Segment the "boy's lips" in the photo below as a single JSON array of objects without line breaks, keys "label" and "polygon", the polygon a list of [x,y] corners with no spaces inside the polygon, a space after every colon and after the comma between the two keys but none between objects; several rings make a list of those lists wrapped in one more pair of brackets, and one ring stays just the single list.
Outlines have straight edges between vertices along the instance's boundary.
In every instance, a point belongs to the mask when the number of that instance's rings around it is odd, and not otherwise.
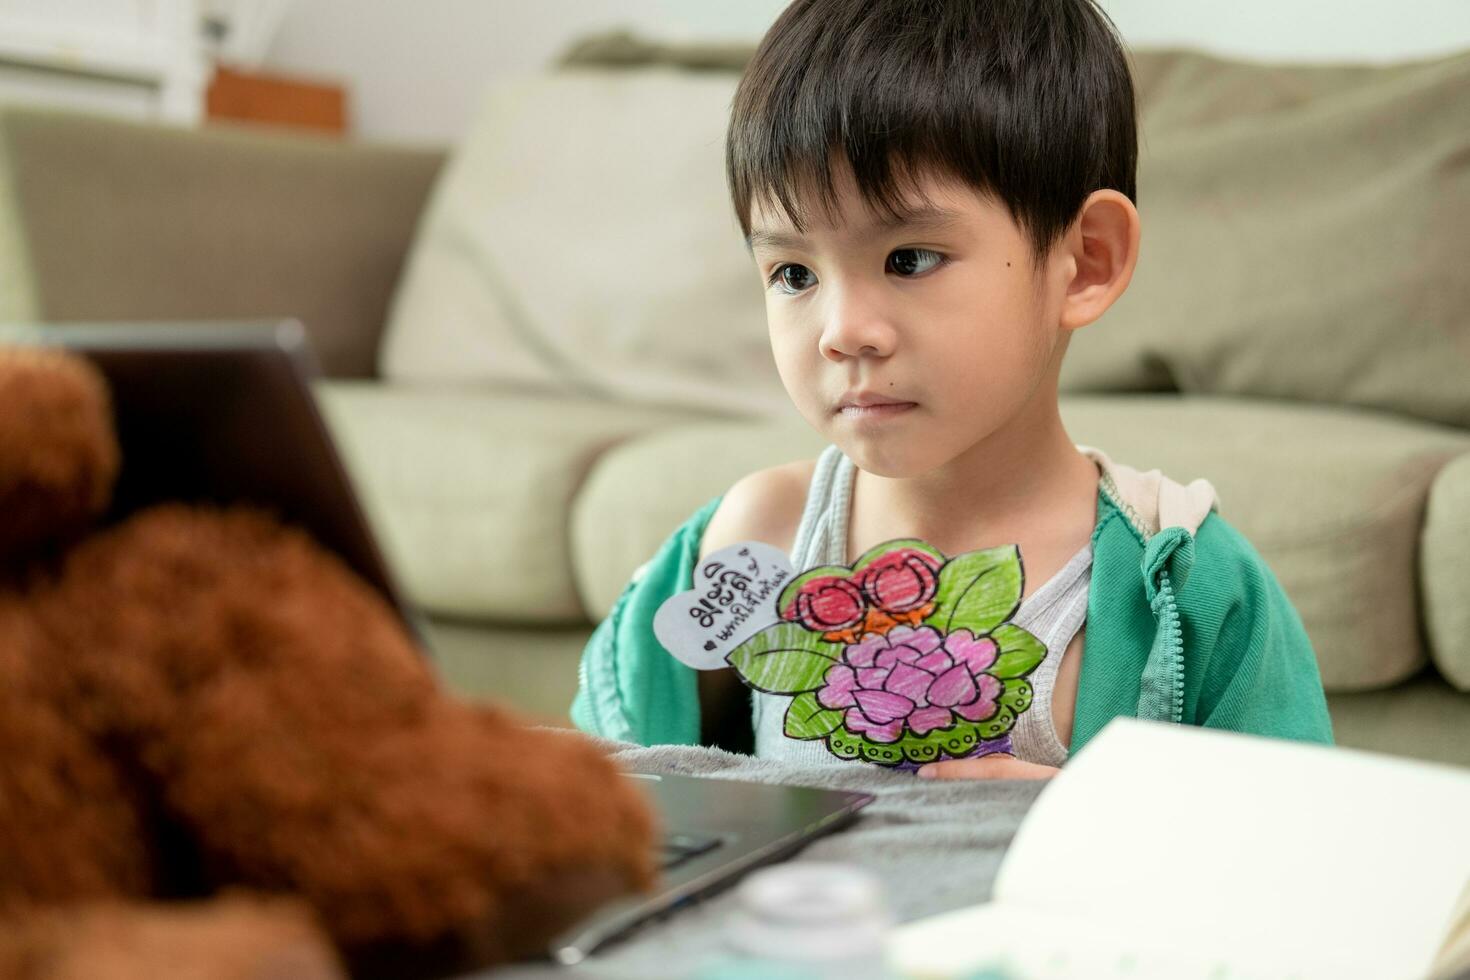
[{"label": "boy's lips", "polygon": [[877,419],[900,415],[918,405],[914,402],[869,392],[852,392],[844,395],[839,401],[835,413],[847,418],[862,419]]}]

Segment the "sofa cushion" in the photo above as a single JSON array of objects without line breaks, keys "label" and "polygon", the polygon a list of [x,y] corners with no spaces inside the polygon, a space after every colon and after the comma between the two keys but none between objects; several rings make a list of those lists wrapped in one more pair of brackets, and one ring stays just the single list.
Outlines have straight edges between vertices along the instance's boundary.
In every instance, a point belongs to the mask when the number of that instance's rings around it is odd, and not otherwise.
[{"label": "sofa cushion", "polygon": [[569,709],[578,687],[578,664],[592,629],[586,622],[569,626],[516,626],[430,617],[423,624],[437,675],[452,692],[462,697],[506,703],[530,715],[536,723],[570,727]]},{"label": "sofa cushion", "polygon": [[[1325,685],[1335,690],[1358,690],[1390,685],[1419,671],[1426,659],[1419,625],[1416,550],[1429,486],[1445,462],[1470,448],[1470,435],[1368,412],[1214,398],[1165,396],[1074,397],[1063,399],[1064,417],[1075,440],[1107,450],[1116,460],[1144,469],[1157,467],[1178,480],[1208,477],[1220,492],[1223,515],[1251,540],[1277,575],[1302,616],[1317,651]],[[686,515],[749,471],[815,453],[821,445],[803,426],[752,423],[682,426],[625,443],[601,457],[574,508],[573,549],[582,596],[595,616],[606,612],[630,574]]]},{"label": "sofa cushion", "polygon": [[1340,746],[1434,761],[1462,767],[1470,766],[1470,695],[1456,690],[1431,668],[1392,689],[1367,692],[1333,692],[1327,699],[1335,743]]},{"label": "sofa cushion", "polygon": [[1252,542],[1276,574],[1301,615],[1318,655],[1324,685],[1333,690],[1359,690],[1391,685],[1415,673],[1427,659],[1419,623],[1419,595],[1416,553],[1429,487],[1445,462],[1470,448],[1470,435],[1377,413],[1281,403],[1198,397],[1149,396],[1065,398],[1063,416],[1074,439],[1107,449],[1114,458],[1143,469],[1159,468],[1179,480],[1207,477],[1219,491],[1222,514]]},{"label": "sofa cushion", "polygon": [[425,214],[393,306],[381,358],[382,374],[394,380],[502,382],[750,414],[781,410],[785,405],[767,343],[760,278],[742,243],[724,185],[723,136],[735,79],[727,75],[689,77],[662,70],[611,74],[571,72],[498,84],[449,164]]},{"label": "sofa cushion", "polygon": [[1140,258],[1128,290],[1098,323],[1078,333],[1063,369],[1063,389],[1093,391],[1157,388],[1363,406],[1404,412],[1419,418],[1470,427],[1470,280],[1463,267],[1470,244],[1470,134],[1465,107],[1470,100],[1470,52],[1425,63],[1385,66],[1272,66],[1229,61],[1188,51],[1139,56],[1138,69],[1141,133],[1138,178],[1142,241]]},{"label": "sofa cushion", "polygon": [[571,570],[567,527],[571,502],[587,470],[602,451],[624,439],[687,416],[591,401],[450,389],[398,387],[369,383],[325,382],[316,389],[325,414],[388,559],[412,602],[435,614],[516,622],[585,622]]},{"label": "sofa cushion", "polygon": [[1420,551],[1420,566],[1424,589],[1424,613],[1431,655],[1442,674],[1462,691],[1470,691],[1470,453],[1454,460],[1441,471],[1430,492]]},{"label": "sofa cushion", "polygon": [[601,619],[613,605],[634,570],[651,557],[665,538],[697,508],[738,480],[756,470],[794,460],[815,457],[825,445],[818,435],[793,414],[779,419],[743,422],[733,421],[680,425],[627,443],[603,455],[588,476],[573,508],[572,541],[574,564],[579,590],[590,618]]}]

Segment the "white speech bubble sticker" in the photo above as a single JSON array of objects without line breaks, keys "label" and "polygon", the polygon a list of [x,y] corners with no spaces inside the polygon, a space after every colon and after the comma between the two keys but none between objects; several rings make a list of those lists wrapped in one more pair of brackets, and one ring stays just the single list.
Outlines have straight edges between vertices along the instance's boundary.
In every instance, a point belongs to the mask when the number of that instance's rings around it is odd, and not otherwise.
[{"label": "white speech bubble sticker", "polygon": [[789,558],[780,548],[760,542],[741,542],[711,553],[694,570],[694,588],[671,597],[660,606],[653,621],[654,635],[666,650],[678,660],[700,671],[727,667],[726,655],[751,635],[778,622],[777,598],[795,574]]}]

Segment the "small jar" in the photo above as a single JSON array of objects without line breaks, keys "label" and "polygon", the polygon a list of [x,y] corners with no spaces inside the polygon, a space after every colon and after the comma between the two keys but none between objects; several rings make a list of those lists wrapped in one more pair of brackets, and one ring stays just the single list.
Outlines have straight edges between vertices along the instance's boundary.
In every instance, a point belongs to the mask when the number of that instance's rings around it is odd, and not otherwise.
[{"label": "small jar", "polygon": [[727,927],[727,945],[744,961],[783,967],[781,973],[809,977],[813,980],[883,980],[892,976],[885,966],[885,939],[891,920],[878,878],[871,872],[848,863],[794,862],[763,869],[748,876],[737,889],[737,907]]}]

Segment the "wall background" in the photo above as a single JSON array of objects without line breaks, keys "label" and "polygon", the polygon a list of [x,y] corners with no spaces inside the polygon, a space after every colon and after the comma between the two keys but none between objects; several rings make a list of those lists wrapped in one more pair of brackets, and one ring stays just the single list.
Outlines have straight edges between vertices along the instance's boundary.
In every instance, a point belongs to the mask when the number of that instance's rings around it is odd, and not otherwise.
[{"label": "wall background", "polygon": [[[469,0],[296,0],[265,56],[265,66],[301,74],[336,78],[350,85],[355,133],[369,138],[428,143],[452,143],[473,115],[483,89],[495,79],[538,70],[579,35],[616,27],[673,38],[758,38],[786,3],[781,0]],[[1133,46],[1184,44],[1223,54],[1264,60],[1383,61],[1427,57],[1470,48],[1470,0],[1405,0],[1397,5],[1371,0],[1249,0],[1225,5],[1216,0],[1101,0],[1126,40]]]}]

